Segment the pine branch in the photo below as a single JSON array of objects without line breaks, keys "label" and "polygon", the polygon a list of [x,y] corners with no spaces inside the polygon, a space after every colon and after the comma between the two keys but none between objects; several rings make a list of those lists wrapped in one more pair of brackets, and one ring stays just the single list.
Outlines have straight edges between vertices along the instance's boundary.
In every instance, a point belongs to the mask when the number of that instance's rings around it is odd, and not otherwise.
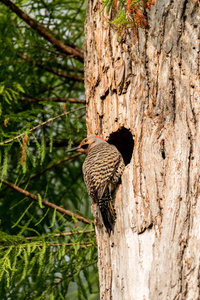
[{"label": "pine branch", "polygon": [[76,117],[77,118],[79,119],[86,115],[86,112],[83,112],[83,113]]},{"label": "pine branch", "polygon": [[[40,49],[45,52],[54,54],[54,58],[52,59],[59,57],[66,57],[66,55],[65,54],[60,52],[56,49],[49,49],[38,44],[31,44],[33,45],[31,46],[36,48],[36,53],[38,53],[38,49]],[[80,68],[76,69],[78,68],[68,66],[68,70],[72,71],[76,73],[79,73],[84,74],[84,68]],[[77,49],[75,48],[79,49],[79,47],[78,47],[73,43],[68,42],[68,46],[73,47],[71,48]],[[56,59],[55,60],[56,62]]]},{"label": "pine branch", "polygon": [[84,78],[79,76],[73,75],[68,74],[57,70],[55,70],[39,62],[29,58],[30,57],[28,57],[24,55],[19,55],[18,53],[18,56],[22,58],[28,62],[33,63],[37,66],[44,69],[49,72],[59,76],[62,77],[66,78],[67,79],[80,82],[84,82]]},{"label": "pine branch", "polygon": [[[89,230],[84,230],[73,232],[67,232],[54,234],[53,237],[67,236],[71,236],[72,235],[86,233],[90,233],[96,231],[93,229]],[[33,237],[26,237],[27,240],[32,240],[30,239],[38,238],[37,236]],[[49,237],[51,237],[50,235]]]},{"label": "pine branch", "polygon": [[[13,249],[20,248],[26,248],[27,246],[32,247],[43,247],[43,244],[25,244],[22,246],[23,245],[17,246],[12,246],[14,245],[8,246],[1,246],[0,244],[0,248],[8,248],[12,247],[12,249],[15,248]],[[93,245],[91,242],[83,242],[85,243],[80,243],[80,246],[78,247],[82,248],[89,247]],[[61,247],[64,245],[60,243],[49,243],[51,244],[46,244],[46,247],[52,247],[50,246],[57,247]],[[74,246],[77,244],[75,243],[65,243],[65,246]]]},{"label": "pine branch", "polygon": [[[66,139],[62,140],[57,140],[55,141],[54,139],[53,143],[53,147],[60,147],[58,148],[63,147],[67,147],[69,143],[69,139]],[[80,144],[80,140],[79,142],[75,141],[73,143],[73,147],[75,147],[79,145]],[[46,141],[46,147],[49,147],[50,143],[49,141]]]},{"label": "pine branch", "polygon": [[13,3],[9,0],[0,0],[3,3],[13,11],[16,15],[27,23],[31,28],[35,30],[42,36],[47,40],[56,48],[60,51],[64,53],[68,56],[72,57],[80,61],[82,63],[84,59],[83,50],[77,47],[77,46],[73,48],[70,46],[66,45],[59,40],[54,37],[45,27],[39,24],[33,19],[28,15],[25,13]]},{"label": "pine branch", "polygon": [[[44,205],[57,211],[72,218],[76,218],[79,221],[84,222],[82,223],[89,224],[94,223],[92,220],[88,219],[85,218],[70,211],[60,207],[44,199],[41,199],[41,203]],[[2,183],[12,189],[32,199],[37,202],[39,202],[39,200],[38,196],[27,191],[5,180],[3,180]]]},{"label": "pine branch", "polygon": [[[48,123],[53,121],[58,118],[69,114],[75,112],[84,108],[85,108],[85,106],[81,106],[83,107],[80,107],[76,109],[66,112],[63,113],[59,115],[49,119],[46,121],[40,124],[39,124],[28,131],[31,132],[38,128],[47,124]],[[24,134],[24,133],[21,134],[11,139],[0,143],[0,146],[6,144],[7,144],[25,135]]]},{"label": "pine branch", "polygon": [[25,97],[21,97],[20,100],[23,101],[27,100],[31,103],[36,103],[44,101],[57,102],[67,103],[65,102],[75,103],[86,104],[86,100],[76,99],[72,98],[56,97],[48,98],[50,97],[44,98],[40,98],[42,99],[36,98],[28,95]]},{"label": "pine branch", "polygon": [[77,154],[72,155],[69,157],[65,157],[64,159],[60,160],[46,168],[42,170],[36,174],[24,181],[19,185],[23,185],[25,184],[29,181],[35,178],[36,178],[44,173],[49,170],[62,163],[69,160],[74,159],[82,154],[79,153]]},{"label": "pine branch", "polygon": [[[94,260],[93,262],[83,266],[84,267],[79,268],[79,273],[84,269],[85,269],[97,263],[98,261],[99,260]],[[53,284],[53,288],[55,288],[55,286],[59,285],[63,280],[64,278],[63,277],[61,278],[56,282]],[[68,279],[70,276],[74,276],[77,272],[76,268],[74,268],[74,271],[72,273],[67,275]],[[66,280],[66,277],[65,278]]]}]

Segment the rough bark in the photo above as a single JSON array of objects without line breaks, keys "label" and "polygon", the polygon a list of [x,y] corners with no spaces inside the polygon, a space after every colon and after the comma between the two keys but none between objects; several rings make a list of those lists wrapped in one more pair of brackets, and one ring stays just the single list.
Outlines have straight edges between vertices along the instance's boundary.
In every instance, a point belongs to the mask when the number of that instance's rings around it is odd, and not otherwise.
[{"label": "rough bark", "polygon": [[[139,38],[134,46],[132,31],[127,31],[117,43],[117,31],[113,25],[108,24],[105,12],[99,13],[102,7],[99,0],[89,0],[85,29],[86,33],[85,48],[85,76],[87,111],[87,122],[88,134],[98,134],[106,138],[113,132],[123,126],[131,130],[135,143],[131,162],[127,165],[122,178],[122,183],[116,193],[115,202],[117,217],[114,234],[110,237],[100,225],[96,227],[98,247],[98,263],[100,283],[101,299],[132,299],[200,299],[200,158],[200,24],[200,6],[198,0],[158,0],[151,10],[146,12],[150,29],[139,29]],[[100,218],[98,208],[94,214]]]}]

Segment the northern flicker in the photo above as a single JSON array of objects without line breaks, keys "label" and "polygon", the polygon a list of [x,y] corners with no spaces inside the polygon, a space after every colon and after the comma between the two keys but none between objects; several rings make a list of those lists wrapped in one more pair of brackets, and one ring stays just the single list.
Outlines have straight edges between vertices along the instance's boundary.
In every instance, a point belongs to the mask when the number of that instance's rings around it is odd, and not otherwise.
[{"label": "northern flicker", "polygon": [[114,145],[109,144],[105,140],[98,136],[93,136],[86,138],[81,142],[79,146],[68,151],[78,151],[82,153],[87,155],[83,165],[83,171],[85,184],[86,184],[88,193],[94,202],[98,204],[102,216],[103,222],[107,230],[109,235],[113,229],[115,224],[116,216],[114,205],[112,201],[112,192],[120,181],[120,179],[125,167],[123,159],[121,154]]}]

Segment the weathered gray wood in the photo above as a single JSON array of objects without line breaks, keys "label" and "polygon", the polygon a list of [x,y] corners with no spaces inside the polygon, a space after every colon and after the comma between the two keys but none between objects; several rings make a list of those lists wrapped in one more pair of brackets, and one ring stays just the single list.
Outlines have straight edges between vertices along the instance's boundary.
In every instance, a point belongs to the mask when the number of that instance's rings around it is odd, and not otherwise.
[{"label": "weathered gray wood", "polygon": [[[108,18],[104,12],[100,14],[101,6],[100,1],[89,1],[85,30],[86,34],[85,45],[85,78],[87,109],[87,122],[88,134],[99,134],[105,138],[122,126],[130,128],[135,140],[134,152],[131,162],[126,168],[122,179],[122,183],[116,194],[115,204],[117,212],[117,220],[114,234],[110,238],[99,224],[96,229],[98,246],[98,261],[101,295],[101,299],[125,300],[170,299],[200,299],[200,158],[200,15],[199,0],[158,0],[147,14],[150,30],[139,29],[139,39],[134,46],[131,30],[124,34],[120,42],[116,40],[117,32],[113,25],[107,23]],[[95,216],[99,214],[98,210],[94,210]]]}]

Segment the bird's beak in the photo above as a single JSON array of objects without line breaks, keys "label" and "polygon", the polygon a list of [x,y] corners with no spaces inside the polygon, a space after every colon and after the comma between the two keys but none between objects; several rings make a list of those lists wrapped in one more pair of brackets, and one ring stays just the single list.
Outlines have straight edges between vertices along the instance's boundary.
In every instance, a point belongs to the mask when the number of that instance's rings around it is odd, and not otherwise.
[{"label": "bird's beak", "polygon": [[65,153],[70,152],[76,151],[81,148],[80,145],[77,147],[75,147],[65,151],[67,152]]}]

